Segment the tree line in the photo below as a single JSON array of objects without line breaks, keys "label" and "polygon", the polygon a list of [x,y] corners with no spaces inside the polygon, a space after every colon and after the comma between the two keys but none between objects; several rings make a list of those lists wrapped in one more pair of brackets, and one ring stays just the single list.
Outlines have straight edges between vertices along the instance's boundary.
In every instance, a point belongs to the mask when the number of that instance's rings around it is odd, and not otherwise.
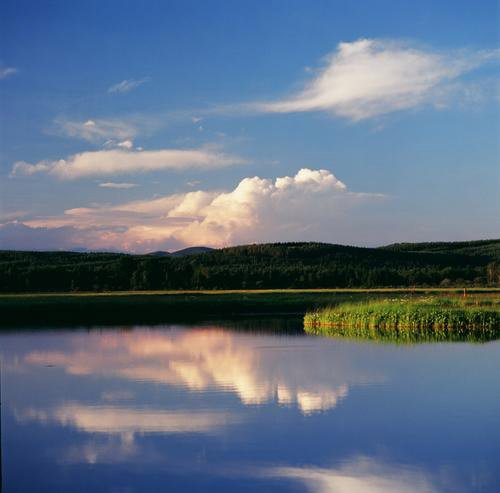
[{"label": "tree line", "polygon": [[428,248],[417,247],[411,249],[411,244],[393,245],[383,248],[363,248],[317,243],[280,243],[231,247],[194,255],[170,256],[166,254],[136,255],[111,253],[39,252],[0,251],[0,291],[5,292],[35,292],[68,291],[222,289],[348,288],[467,286],[494,286],[500,283],[500,271],[498,264],[500,240],[490,240],[487,245],[469,241],[469,247],[454,248],[452,242],[447,249],[443,243],[436,244],[428,243]]}]

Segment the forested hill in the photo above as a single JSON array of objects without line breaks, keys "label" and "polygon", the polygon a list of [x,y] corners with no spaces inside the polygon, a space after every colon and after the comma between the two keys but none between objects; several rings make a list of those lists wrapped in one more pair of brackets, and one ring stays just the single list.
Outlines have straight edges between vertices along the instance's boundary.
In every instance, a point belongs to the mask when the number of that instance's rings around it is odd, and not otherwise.
[{"label": "forested hill", "polygon": [[161,255],[132,255],[113,253],[32,252],[0,251],[0,290],[4,292],[54,291],[144,290],[155,289],[224,289],[398,287],[421,286],[479,286],[494,285],[499,282],[498,265],[500,239],[486,242],[408,244],[391,245],[383,248],[365,248],[317,243],[283,243],[241,246],[209,251],[203,253],[183,256]]},{"label": "forested hill", "polygon": [[500,260],[500,240],[479,240],[477,241],[453,242],[437,242],[415,243],[399,243],[381,247],[383,249],[402,252],[427,252],[454,253],[468,255],[482,255],[493,259]]}]

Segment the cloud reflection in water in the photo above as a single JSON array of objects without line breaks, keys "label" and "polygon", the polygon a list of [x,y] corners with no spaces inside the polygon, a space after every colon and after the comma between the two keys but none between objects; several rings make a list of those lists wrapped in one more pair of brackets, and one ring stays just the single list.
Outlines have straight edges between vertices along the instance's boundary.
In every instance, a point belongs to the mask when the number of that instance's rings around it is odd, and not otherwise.
[{"label": "cloud reflection in water", "polygon": [[358,457],[336,468],[331,469],[310,467],[280,467],[261,472],[275,478],[295,480],[304,484],[310,493],[437,493],[438,489],[427,475],[415,468],[398,467],[364,457]]},{"label": "cloud reflection in water", "polygon": [[16,417],[20,421],[36,420],[43,423],[56,422],[63,426],[73,426],[82,431],[89,433],[125,434],[142,433],[194,433],[199,432],[208,433],[222,426],[237,422],[236,418],[221,412],[196,412],[185,410],[169,411],[106,406],[89,406],[76,403],[68,403],[49,411],[44,411],[33,409],[28,409],[17,413]]},{"label": "cloud reflection in water", "polygon": [[348,394],[349,385],[366,383],[381,380],[380,376],[365,376],[337,354],[335,359],[325,362],[324,358],[315,358],[316,342],[307,350],[298,345],[303,342],[300,338],[287,341],[288,346],[283,349],[283,339],[271,336],[251,337],[215,328],[200,330],[141,331],[85,335],[72,340],[72,346],[64,351],[33,351],[26,356],[25,361],[31,365],[52,365],[63,367],[67,373],[74,375],[100,375],[113,376],[136,382],[149,382],[183,388],[189,391],[216,391],[236,393],[244,405],[258,405],[273,401],[281,405],[296,406],[304,414],[332,409]]}]

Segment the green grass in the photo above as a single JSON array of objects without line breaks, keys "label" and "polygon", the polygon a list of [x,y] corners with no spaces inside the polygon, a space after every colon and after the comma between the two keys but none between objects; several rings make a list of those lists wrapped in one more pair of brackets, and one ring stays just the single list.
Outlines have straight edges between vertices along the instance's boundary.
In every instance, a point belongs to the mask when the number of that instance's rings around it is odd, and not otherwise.
[{"label": "green grass", "polygon": [[372,339],[384,339],[404,341],[431,340],[490,340],[500,337],[500,296],[480,296],[456,297],[429,296],[427,297],[413,298],[403,297],[355,303],[341,303],[336,306],[322,308],[306,313],[304,320],[306,333],[349,337],[360,337]]}]

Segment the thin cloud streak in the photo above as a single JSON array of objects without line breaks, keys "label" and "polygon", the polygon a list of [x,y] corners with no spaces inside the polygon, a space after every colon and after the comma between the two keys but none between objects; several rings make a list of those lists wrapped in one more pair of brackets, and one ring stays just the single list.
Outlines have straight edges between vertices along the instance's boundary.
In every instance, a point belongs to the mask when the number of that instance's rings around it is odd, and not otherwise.
[{"label": "thin cloud streak", "polygon": [[18,71],[18,69],[14,67],[7,67],[5,68],[0,68],[0,80],[6,79],[7,78],[17,73]]},{"label": "thin cloud streak", "polygon": [[146,77],[141,79],[126,79],[116,84],[115,84],[108,88],[108,93],[120,93],[122,94],[127,93],[150,81],[150,77]]},{"label": "thin cloud streak", "polygon": [[125,183],[108,182],[104,182],[97,185],[101,188],[114,189],[129,189],[139,186],[135,183]]}]

